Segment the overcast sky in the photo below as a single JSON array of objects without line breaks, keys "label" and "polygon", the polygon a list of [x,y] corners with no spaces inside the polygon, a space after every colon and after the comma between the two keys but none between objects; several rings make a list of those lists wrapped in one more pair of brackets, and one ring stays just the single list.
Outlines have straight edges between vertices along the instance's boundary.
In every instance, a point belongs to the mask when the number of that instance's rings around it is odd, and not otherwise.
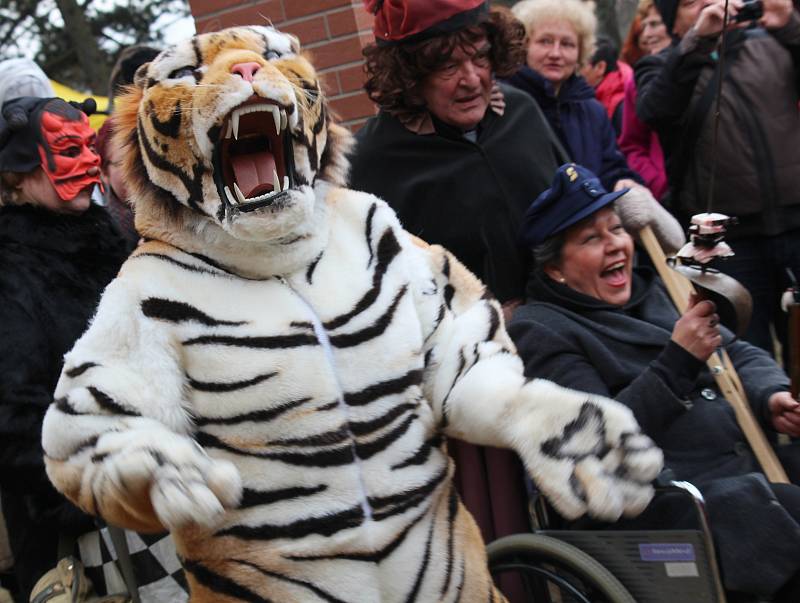
[{"label": "overcast sky", "polygon": [[166,16],[162,19],[164,23],[157,23],[157,26],[163,30],[166,44],[172,44],[192,36],[195,32],[194,18],[190,16],[176,20]]}]

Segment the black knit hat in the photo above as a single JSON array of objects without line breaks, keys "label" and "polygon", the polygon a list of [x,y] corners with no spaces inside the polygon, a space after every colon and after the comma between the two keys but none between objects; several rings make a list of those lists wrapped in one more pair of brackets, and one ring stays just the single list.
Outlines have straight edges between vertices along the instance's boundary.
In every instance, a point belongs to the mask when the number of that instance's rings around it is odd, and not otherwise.
[{"label": "black knit hat", "polygon": [[680,0],[655,0],[655,4],[668,33],[672,36],[672,30],[675,22],[679,1]]}]

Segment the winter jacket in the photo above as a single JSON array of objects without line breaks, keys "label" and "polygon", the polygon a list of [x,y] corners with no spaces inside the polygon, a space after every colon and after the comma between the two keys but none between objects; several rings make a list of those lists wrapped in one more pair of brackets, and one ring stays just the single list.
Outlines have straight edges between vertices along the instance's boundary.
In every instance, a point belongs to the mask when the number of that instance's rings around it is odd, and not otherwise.
[{"label": "winter jacket", "polygon": [[692,30],[677,44],[656,55],[646,57],[637,63],[635,73],[638,91],[637,110],[640,118],[658,131],[663,146],[672,193],[671,204],[684,219],[707,208],[711,166],[716,163],[714,210],[743,218],[731,236],[775,235],[800,227],[800,114],[798,110],[798,71],[792,56],[800,50],[800,17],[796,12],[784,28],[769,32],[760,28],[732,31],[727,37],[726,73],[723,78],[721,111],[716,151],[712,153],[714,101],[717,40],[700,39]]},{"label": "winter jacket", "polygon": [[501,115],[490,109],[479,125],[475,143],[466,139],[460,131],[434,120],[435,131],[421,134],[413,132],[393,116],[381,112],[357,132],[357,145],[351,160],[350,188],[371,193],[386,200],[398,215],[405,229],[428,242],[443,245],[483,281],[501,302],[522,297],[527,273],[527,252],[519,248],[517,240],[521,219],[531,202],[548,187],[558,166],[566,160],[557,150],[548,126],[536,104],[515,89],[500,85],[505,97],[505,110]]},{"label": "winter jacket", "polygon": [[626,178],[641,181],[640,177],[630,169],[616,143],[616,135],[603,106],[596,99],[593,90],[582,77],[575,75],[563,82],[557,96],[551,83],[537,72],[524,66],[508,80],[510,84],[530,94],[537,102],[573,161],[582,165],[598,175],[606,188],[611,191],[618,180]]},{"label": "winter jacket", "polygon": [[[630,407],[643,429],[664,450],[666,467],[673,469],[678,479],[691,481],[700,488],[713,515],[721,517],[711,524],[719,548],[725,547],[723,570],[728,588],[770,594],[800,567],[800,558],[790,552],[800,550],[800,528],[782,508],[768,502],[751,476],[760,469],[737,423],[733,409],[720,393],[706,365],[669,339],[679,316],[661,283],[646,267],[635,271],[631,299],[622,307],[613,306],[553,281],[539,272],[533,274],[528,288],[529,302],[517,310],[508,329],[525,364],[526,374],[552,380],[558,384],[612,397]],[[768,398],[775,392],[788,390],[788,377],[763,350],[741,341],[731,342],[731,334],[725,331],[726,348],[740,376],[755,415],[768,434],[775,435],[769,423]],[[764,548],[757,559],[736,554],[749,539]],[[800,450],[792,446],[787,454],[796,469]],[[740,514],[746,513],[751,533],[741,531]],[[729,500],[732,496],[737,501],[738,513],[730,513]]]},{"label": "winter jacket", "polygon": [[116,274],[126,255],[124,242],[104,209],[93,205],[80,216],[62,215],[28,205],[0,208],[0,359],[0,490],[20,587],[26,594],[38,577],[55,565],[59,531],[76,535],[93,528],[93,522],[65,500],[50,484],[45,473],[41,443],[41,425],[62,368],[62,358],[85,329],[105,286]]},{"label": "winter jacket", "polygon": [[623,104],[623,122],[622,133],[619,139],[619,146],[631,168],[637,172],[643,179],[645,184],[651,191],[656,199],[661,200],[668,190],[668,186],[663,154],[658,135],[652,128],[640,120],[636,112],[636,104],[637,90],[635,82],[632,78],[625,84],[625,94]]}]

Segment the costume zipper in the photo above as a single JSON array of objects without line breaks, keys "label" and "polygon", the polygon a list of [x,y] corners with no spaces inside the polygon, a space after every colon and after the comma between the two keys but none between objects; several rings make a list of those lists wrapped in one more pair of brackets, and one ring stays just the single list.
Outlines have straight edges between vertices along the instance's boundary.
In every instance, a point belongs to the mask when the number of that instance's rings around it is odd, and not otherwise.
[{"label": "costume zipper", "polygon": [[340,409],[345,417],[350,438],[350,444],[352,455],[358,469],[358,475],[360,490],[360,504],[365,520],[368,521],[372,519],[372,510],[368,498],[361,458],[357,456],[356,439],[350,428],[350,417],[349,408],[344,399],[344,390],[337,371],[331,343],[323,324],[312,305],[283,277],[277,277],[280,282],[290,290],[293,294],[306,308],[310,316],[313,329],[316,337],[323,351],[327,363],[335,379],[337,390],[337,401]]}]

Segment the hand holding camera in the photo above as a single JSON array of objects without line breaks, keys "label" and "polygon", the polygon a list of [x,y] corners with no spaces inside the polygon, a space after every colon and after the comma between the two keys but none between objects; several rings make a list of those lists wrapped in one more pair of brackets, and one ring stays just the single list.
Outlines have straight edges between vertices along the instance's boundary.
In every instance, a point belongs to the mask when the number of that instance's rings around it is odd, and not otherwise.
[{"label": "hand holding camera", "polygon": [[[700,37],[705,38],[713,38],[717,36],[722,32],[725,20],[725,0],[710,0],[701,11],[693,28]],[[736,26],[737,20],[737,16],[744,4],[741,0],[728,0],[728,23],[729,27]]]},{"label": "hand holding camera", "polygon": [[778,29],[783,27],[788,23],[794,9],[792,0],[762,0],[763,6],[763,14],[759,19],[759,24],[766,29]]}]

